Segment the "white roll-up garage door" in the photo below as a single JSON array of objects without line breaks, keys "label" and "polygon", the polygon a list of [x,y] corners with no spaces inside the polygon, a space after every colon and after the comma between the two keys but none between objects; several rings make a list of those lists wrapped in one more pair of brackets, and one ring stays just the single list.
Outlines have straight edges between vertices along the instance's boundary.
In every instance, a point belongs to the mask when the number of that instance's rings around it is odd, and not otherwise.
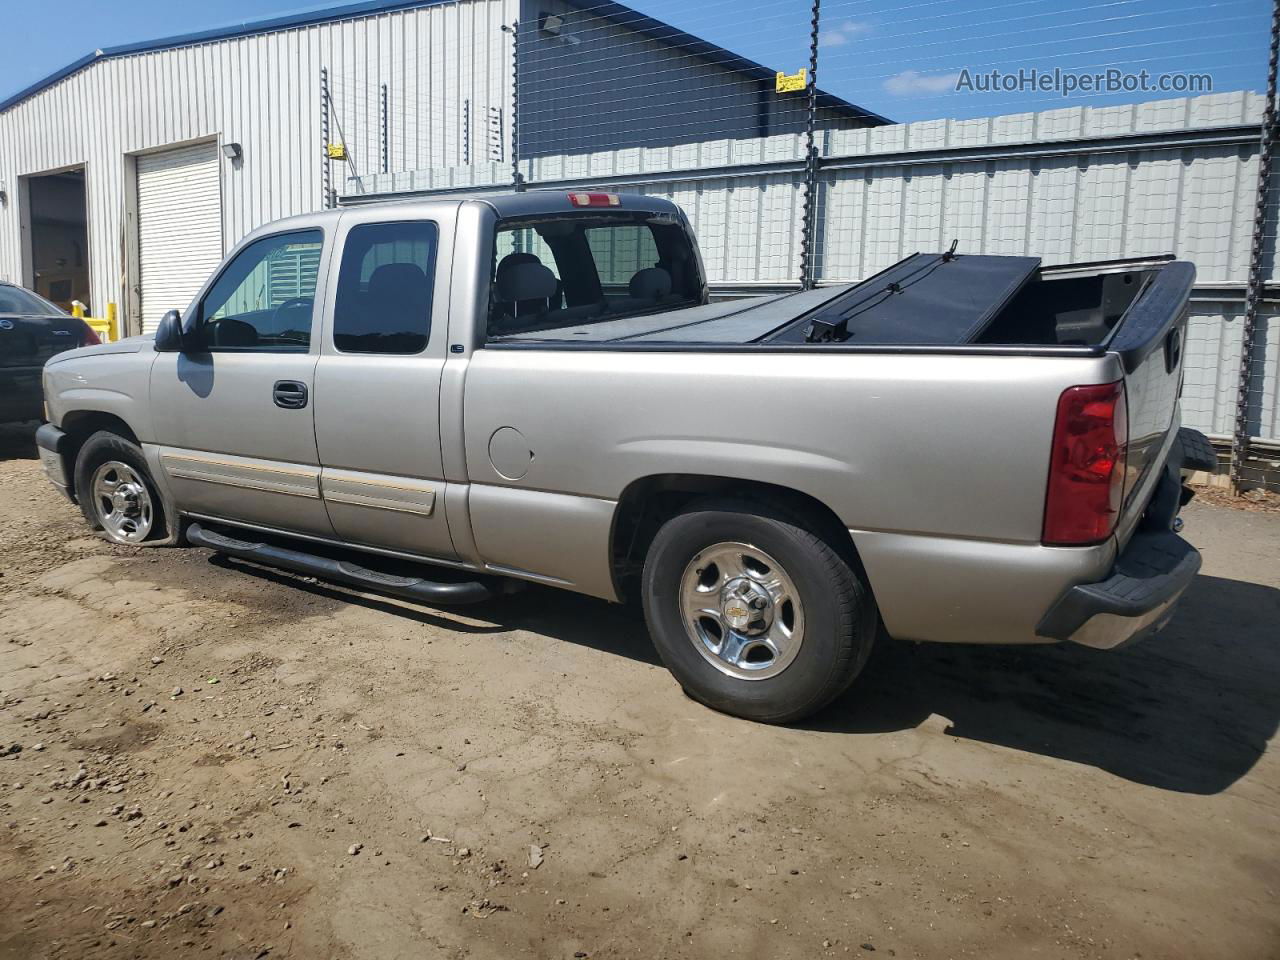
[{"label": "white roll-up garage door", "polygon": [[202,143],[137,157],[138,230],[141,314],[144,332],[151,333],[168,309],[185,310],[194,294],[222,260],[222,242],[219,158],[216,143]]}]

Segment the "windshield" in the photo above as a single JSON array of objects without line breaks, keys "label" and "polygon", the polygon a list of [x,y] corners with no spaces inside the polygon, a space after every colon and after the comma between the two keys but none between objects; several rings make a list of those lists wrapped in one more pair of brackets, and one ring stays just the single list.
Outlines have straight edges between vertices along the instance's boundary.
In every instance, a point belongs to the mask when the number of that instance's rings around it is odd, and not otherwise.
[{"label": "windshield", "polygon": [[13,314],[27,316],[66,316],[65,311],[28,290],[10,285],[0,284],[0,314]]},{"label": "windshield", "polygon": [[492,268],[488,336],[491,341],[516,336],[548,340],[567,339],[583,327],[627,317],[678,309],[702,303],[704,291],[698,260],[689,235],[677,217],[670,214],[618,213],[560,215],[504,222],[497,230]]}]

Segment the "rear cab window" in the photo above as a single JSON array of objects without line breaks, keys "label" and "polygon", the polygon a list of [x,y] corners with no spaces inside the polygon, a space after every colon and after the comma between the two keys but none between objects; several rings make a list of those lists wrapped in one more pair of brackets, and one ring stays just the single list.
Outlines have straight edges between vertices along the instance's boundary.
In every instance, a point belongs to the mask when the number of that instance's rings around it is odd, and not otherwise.
[{"label": "rear cab window", "polygon": [[520,339],[558,340],[580,335],[583,327],[700,304],[704,286],[695,251],[684,225],[674,215],[637,212],[556,214],[501,222],[497,228],[492,265],[487,340]]}]

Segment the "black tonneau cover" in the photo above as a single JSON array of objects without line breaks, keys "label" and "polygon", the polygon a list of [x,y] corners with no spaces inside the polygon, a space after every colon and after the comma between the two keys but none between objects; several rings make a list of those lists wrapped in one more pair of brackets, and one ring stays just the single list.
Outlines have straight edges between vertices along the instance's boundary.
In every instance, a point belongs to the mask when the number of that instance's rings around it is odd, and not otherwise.
[{"label": "black tonneau cover", "polygon": [[953,345],[973,343],[997,315],[1035,275],[1042,261],[1034,257],[991,256],[916,253],[852,288],[814,312],[765,338],[769,343],[800,343],[827,340],[852,344]]},{"label": "black tonneau cover", "polygon": [[1120,352],[1127,365],[1140,359],[1141,351],[1154,349],[1184,307],[1195,268],[1164,256],[1044,267],[1038,258],[939,253],[915,254],[860,283],[623,316],[592,316],[564,326],[490,337],[487,346],[571,348],[832,350],[1010,352],[1022,354],[1037,350],[1099,352],[1105,347]]}]

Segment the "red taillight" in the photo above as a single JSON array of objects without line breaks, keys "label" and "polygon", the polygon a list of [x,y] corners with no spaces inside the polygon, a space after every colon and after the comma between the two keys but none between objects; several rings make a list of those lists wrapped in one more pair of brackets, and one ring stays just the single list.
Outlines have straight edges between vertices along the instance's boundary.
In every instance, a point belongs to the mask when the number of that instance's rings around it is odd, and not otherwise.
[{"label": "red taillight", "polygon": [[1059,398],[1052,446],[1042,536],[1044,545],[1073,546],[1100,543],[1112,534],[1123,503],[1127,434],[1127,417],[1123,381],[1107,384],[1070,387]]},{"label": "red taillight", "polygon": [[98,334],[90,327],[84,323],[80,341],[80,346],[98,345],[102,342]]},{"label": "red taillight", "polygon": [[567,194],[571,203],[578,207],[606,207],[617,206],[621,203],[617,194],[593,192],[575,192]]}]

